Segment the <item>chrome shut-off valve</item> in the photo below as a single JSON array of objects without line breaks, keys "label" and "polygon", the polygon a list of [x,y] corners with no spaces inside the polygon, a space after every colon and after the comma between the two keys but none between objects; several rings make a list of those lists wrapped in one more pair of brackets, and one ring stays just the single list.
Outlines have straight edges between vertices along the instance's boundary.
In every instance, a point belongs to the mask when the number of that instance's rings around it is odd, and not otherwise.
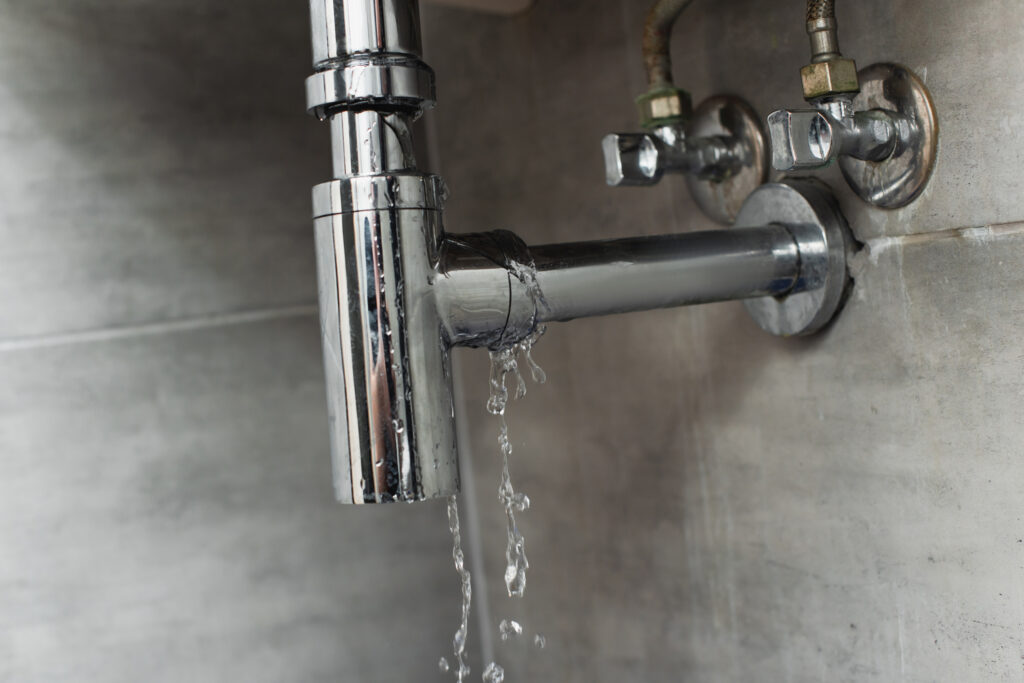
[{"label": "chrome shut-off valve", "polygon": [[680,117],[674,121],[656,121],[644,133],[611,133],[602,140],[607,185],[613,186],[647,186],[657,184],[666,173],[684,174],[692,197],[704,212],[716,222],[731,224],[747,196],[767,179],[768,163],[767,141],[756,113],[747,103],[733,96],[716,96],[706,100],[688,117]]},{"label": "chrome shut-off valve", "polygon": [[777,170],[786,171],[819,168],[844,155],[867,161],[881,162],[890,158],[913,133],[908,120],[883,110],[855,111],[851,100],[838,98],[821,104],[819,109],[797,110],[779,110],[768,116],[768,124],[772,142],[772,163]]},{"label": "chrome shut-off valve", "polygon": [[[613,133],[604,137],[602,145],[605,160],[606,180],[610,186],[639,186],[656,184],[666,172],[689,174],[701,180],[722,182],[739,171],[745,162],[745,145],[740,135],[714,135],[703,137],[688,136],[684,126],[679,124],[659,125],[646,133]],[[727,106],[741,106],[733,102]]]},{"label": "chrome shut-off valve", "polygon": [[685,174],[691,195],[705,214],[721,224],[732,224],[746,197],[767,179],[768,167],[767,141],[759,117],[749,104],[737,97],[718,95],[705,100],[694,110],[688,93],[673,84],[668,40],[674,22],[689,2],[677,0],[656,0],[648,14],[643,35],[643,51],[649,90],[636,99],[642,132],[608,134],[602,141],[607,185],[613,186],[647,186],[657,184],[666,173]]},{"label": "chrome shut-off valve", "polygon": [[906,67],[885,63],[872,65],[858,72],[853,61],[842,56],[839,51],[833,1],[809,0],[807,26],[812,52],[811,63],[801,69],[804,99],[814,108],[804,109],[782,109],[769,114],[768,123],[774,169],[784,172],[818,169],[837,161],[848,183],[866,201],[882,208],[899,208],[913,201],[925,187],[934,166],[937,146],[937,122],[931,98],[922,81]]}]

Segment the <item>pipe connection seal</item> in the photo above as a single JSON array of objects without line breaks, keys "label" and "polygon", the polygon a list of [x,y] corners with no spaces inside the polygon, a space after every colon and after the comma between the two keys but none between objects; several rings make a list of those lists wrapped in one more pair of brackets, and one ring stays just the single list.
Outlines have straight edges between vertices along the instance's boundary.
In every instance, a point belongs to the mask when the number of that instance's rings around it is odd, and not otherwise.
[{"label": "pipe connection seal", "polygon": [[404,209],[442,210],[447,196],[447,189],[441,176],[420,174],[394,174],[378,176],[357,176],[329,181],[315,186],[313,190],[314,219],[326,216],[364,211]]},{"label": "pipe connection seal", "polygon": [[337,110],[360,108],[383,110],[404,110],[418,112],[434,107],[436,99],[434,71],[419,59],[396,55],[353,58],[341,65],[316,73],[306,80],[307,111],[324,120]]}]

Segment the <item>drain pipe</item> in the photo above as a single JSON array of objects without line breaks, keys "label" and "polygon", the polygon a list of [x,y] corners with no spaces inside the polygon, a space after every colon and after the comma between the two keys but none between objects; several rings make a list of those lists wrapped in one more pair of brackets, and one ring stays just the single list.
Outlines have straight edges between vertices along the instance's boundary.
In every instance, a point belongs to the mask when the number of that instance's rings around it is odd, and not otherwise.
[{"label": "drain pipe", "polygon": [[459,489],[449,349],[455,346],[505,347],[529,337],[542,322],[731,299],[746,299],[748,310],[764,328],[779,335],[810,333],[822,327],[838,310],[847,281],[846,254],[850,243],[845,224],[828,192],[817,184],[765,185],[749,197],[732,230],[529,247],[512,233],[503,231],[458,235],[446,235],[441,221],[445,189],[441,178],[419,171],[413,151],[410,123],[434,102],[434,73],[421,61],[418,6],[415,0],[311,0],[315,73],[307,82],[308,110],[330,123],[334,179],[314,188],[313,195],[321,325],[335,487],[339,501],[356,504],[419,500],[450,495]]}]

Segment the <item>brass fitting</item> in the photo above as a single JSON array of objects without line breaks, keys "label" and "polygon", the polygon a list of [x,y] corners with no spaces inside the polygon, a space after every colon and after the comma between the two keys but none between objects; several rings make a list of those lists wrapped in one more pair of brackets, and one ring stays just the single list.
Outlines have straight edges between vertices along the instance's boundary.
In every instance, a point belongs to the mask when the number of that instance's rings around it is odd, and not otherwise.
[{"label": "brass fitting", "polygon": [[801,75],[804,99],[810,101],[822,97],[846,93],[857,93],[860,89],[856,65],[854,60],[840,57],[817,63],[808,64],[801,69]]},{"label": "brass fitting", "polygon": [[653,89],[636,98],[641,125],[646,129],[651,129],[667,125],[685,125],[691,117],[693,109],[691,97],[687,91],[670,86]]}]

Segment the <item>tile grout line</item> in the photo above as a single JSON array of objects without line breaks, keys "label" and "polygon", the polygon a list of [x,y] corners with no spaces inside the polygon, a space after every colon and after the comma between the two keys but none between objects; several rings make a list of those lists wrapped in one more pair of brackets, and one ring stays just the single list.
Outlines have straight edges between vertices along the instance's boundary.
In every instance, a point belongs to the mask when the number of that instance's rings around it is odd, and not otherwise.
[{"label": "tile grout line", "polygon": [[208,315],[117,327],[5,339],[0,339],[0,353],[40,349],[177,333],[221,327],[251,324],[274,320],[309,316],[317,314],[317,304],[300,304],[295,305]]},{"label": "tile grout line", "polygon": [[883,235],[866,239],[864,243],[867,247],[881,249],[900,244],[918,244],[949,239],[962,239],[973,242],[982,243],[1001,237],[1024,233],[1024,222],[1007,222],[976,226],[955,228],[931,232],[922,232],[899,235]]},{"label": "tile grout line", "polygon": [[[0,353],[106,341],[136,337],[151,336],[227,326],[250,324],[272,320],[313,315],[317,313],[317,304],[311,303],[227,313],[223,313],[134,325],[35,336],[0,339]],[[869,252],[876,253],[891,246],[915,244],[941,240],[959,238],[981,243],[1003,236],[1024,233],[1024,221],[959,228],[933,232],[926,232],[870,238],[864,243]]]}]

